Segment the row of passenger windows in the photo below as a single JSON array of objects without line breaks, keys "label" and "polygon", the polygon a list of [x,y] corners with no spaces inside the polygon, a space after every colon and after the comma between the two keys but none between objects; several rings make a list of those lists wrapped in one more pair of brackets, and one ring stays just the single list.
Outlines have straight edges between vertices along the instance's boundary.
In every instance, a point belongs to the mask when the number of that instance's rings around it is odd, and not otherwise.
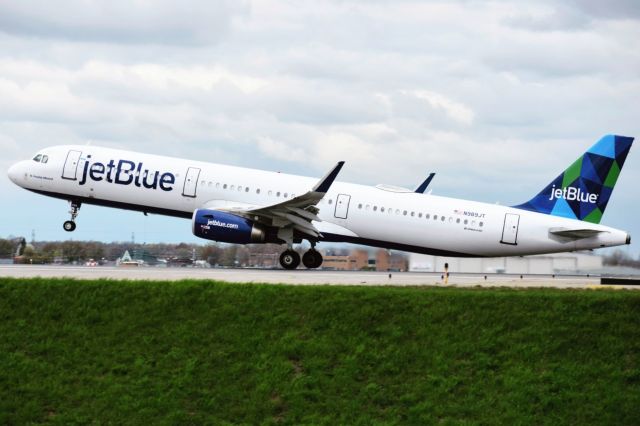
[{"label": "row of passenger windows", "polygon": [[[435,221],[439,220],[442,222],[448,221],[446,217],[442,215],[439,216],[435,214],[432,216],[428,213],[424,214],[421,212],[417,212],[411,211],[396,209],[394,214],[421,218],[424,216],[428,221],[432,217]],[[225,184],[215,182],[215,188],[219,189],[242,192],[248,193],[252,190],[248,187],[244,187],[241,185],[231,185],[224,183]],[[363,209],[368,210],[379,211],[383,213],[386,211],[392,215],[395,209],[368,205],[358,204],[358,209]],[[287,192],[281,193],[283,192],[268,190],[268,196],[273,196],[287,198],[295,198],[295,194],[290,194]],[[468,225],[470,222],[472,226],[476,226],[476,221],[466,219],[456,218],[454,223]],[[201,187],[207,186],[211,188],[214,184],[212,181],[207,182],[203,180],[201,183]],[[262,189],[256,188],[254,193],[260,194]],[[333,200],[328,198],[327,202],[329,205],[333,205]],[[448,219],[449,223],[453,223],[455,218],[449,217]],[[478,226],[483,227],[484,223],[482,221],[478,222]]]},{"label": "row of passenger windows", "polygon": [[[204,181],[200,181],[200,186],[203,187],[207,186],[212,189],[215,186],[216,189],[220,189],[248,193],[253,190],[249,187],[245,187],[241,185],[231,185],[224,183],[215,183],[210,181],[208,182]],[[283,192],[269,190],[267,193],[268,196],[273,196],[287,198],[294,198],[296,194],[291,194],[287,192],[281,193]],[[255,192],[257,194],[261,194],[261,189],[256,187]]]},{"label": "row of passenger windows", "polygon": [[[435,214],[432,215],[428,213],[424,214],[421,212],[416,213],[414,210],[410,212],[406,210],[395,209],[395,214],[398,215],[408,216],[422,218],[423,215],[426,220],[432,219],[435,221],[439,220],[443,222],[447,221],[447,217],[443,215],[439,215]],[[389,214],[394,214],[394,208],[388,208],[368,205],[358,204],[358,209],[361,209],[377,211],[384,213],[385,211]],[[476,221],[467,219],[455,218],[455,223],[459,224],[462,223],[465,225],[471,223],[472,227],[476,225]],[[452,217],[448,217],[448,222],[453,224],[454,218]],[[479,227],[483,227],[484,223],[481,221],[477,223]]]}]

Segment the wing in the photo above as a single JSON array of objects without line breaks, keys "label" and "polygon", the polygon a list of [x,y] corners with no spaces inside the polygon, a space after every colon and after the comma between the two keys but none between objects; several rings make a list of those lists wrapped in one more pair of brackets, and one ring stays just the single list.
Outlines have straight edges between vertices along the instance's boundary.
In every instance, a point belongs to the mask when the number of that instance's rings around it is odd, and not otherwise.
[{"label": "wing", "polygon": [[[311,222],[322,222],[317,215],[319,211],[317,205],[327,193],[344,165],[344,161],[340,161],[308,192],[277,204],[266,206],[254,206],[245,204],[218,202],[213,205],[207,205],[207,207],[227,212],[262,223],[280,228],[283,232],[278,234],[286,241],[292,237],[294,229],[315,239],[322,236],[320,232]],[[292,235],[287,237],[288,232]]]}]

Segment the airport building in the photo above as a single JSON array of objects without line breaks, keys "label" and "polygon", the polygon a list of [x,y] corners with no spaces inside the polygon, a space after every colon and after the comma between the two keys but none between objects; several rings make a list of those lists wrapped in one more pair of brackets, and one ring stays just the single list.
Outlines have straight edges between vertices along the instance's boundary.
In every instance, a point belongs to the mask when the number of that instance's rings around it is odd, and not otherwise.
[{"label": "airport building", "polygon": [[449,273],[496,273],[519,274],[549,274],[572,273],[586,273],[598,271],[603,268],[603,257],[589,252],[575,252],[571,253],[564,253],[517,257],[483,258],[460,258],[413,254],[409,254],[409,270],[413,272],[443,272],[445,263],[449,263]]},{"label": "airport building", "polygon": [[343,271],[356,270],[393,271],[399,272],[408,270],[409,265],[408,258],[405,253],[397,252],[391,252],[383,249],[377,250],[372,256],[368,250],[359,249],[353,251],[347,255],[335,255],[325,254],[322,269],[329,270],[339,270]]}]

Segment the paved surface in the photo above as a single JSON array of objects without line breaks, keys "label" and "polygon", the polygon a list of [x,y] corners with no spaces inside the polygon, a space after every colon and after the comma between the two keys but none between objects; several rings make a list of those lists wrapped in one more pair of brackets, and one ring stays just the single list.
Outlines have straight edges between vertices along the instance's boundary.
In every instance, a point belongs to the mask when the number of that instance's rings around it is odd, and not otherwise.
[{"label": "paved surface", "polygon": [[[274,283],[305,285],[323,284],[341,285],[445,286],[440,273],[390,273],[372,272],[357,272],[298,270],[294,271],[249,269],[215,269],[136,267],[100,267],[36,265],[0,265],[0,276],[21,278],[36,277],[67,277],[81,279],[133,279],[156,280],[205,279],[232,282]],[[547,275],[526,275],[521,279],[519,275],[496,274],[487,274],[487,280],[480,274],[451,274],[447,286],[469,287],[478,286],[489,287],[540,288],[623,288],[640,290],[639,285],[600,285],[599,277],[556,276],[555,278]]]}]

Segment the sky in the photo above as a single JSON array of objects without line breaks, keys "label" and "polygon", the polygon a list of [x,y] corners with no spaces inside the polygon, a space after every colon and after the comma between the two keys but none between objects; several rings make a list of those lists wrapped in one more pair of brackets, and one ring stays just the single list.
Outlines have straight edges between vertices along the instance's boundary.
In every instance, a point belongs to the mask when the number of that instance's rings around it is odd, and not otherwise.
[{"label": "sky", "polygon": [[[640,3],[634,0],[494,1],[355,1],[127,0],[97,0],[0,2],[0,188],[3,208],[0,214],[0,237],[36,235],[37,240],[80,240],[125,241],[135,237],[136,242],[193,242],[189,221],[83,205],[74,234],[63,232],[62,222],[68,219],[68,204],[21,190],[7,179],[6,171],[12,163],[29,158],[42,147],[63,144],[90,144],[319,177],[340,159],[346,161],[340,180],[373,185],[381,183],[414,187],[432,171],[438,173],[431,185],[434,194],[513,206],[529,200],[604,134],[640,136]],[[636,242],[624,249],[634,256],[640,252],[640,225],[637,220],[640,148],[634,147],[629,156],[601,223],[630,231]]]}]

